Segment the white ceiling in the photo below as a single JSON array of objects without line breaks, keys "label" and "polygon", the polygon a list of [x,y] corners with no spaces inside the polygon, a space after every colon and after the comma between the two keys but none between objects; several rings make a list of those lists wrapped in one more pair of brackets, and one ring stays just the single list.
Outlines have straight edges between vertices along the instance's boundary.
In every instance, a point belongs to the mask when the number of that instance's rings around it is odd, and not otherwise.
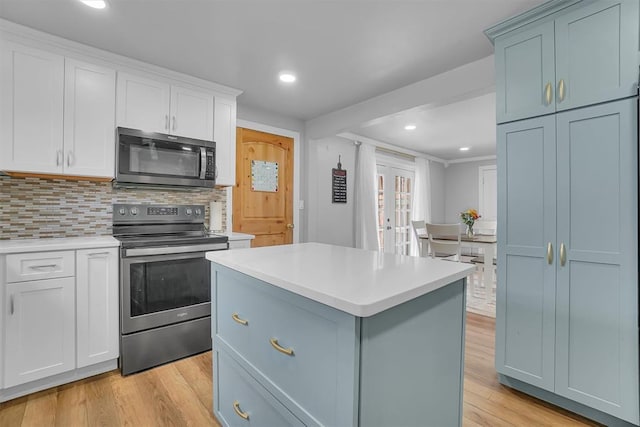
[{"label": "white ceiling", "polygon": [[[101,11],[88,8],[76,0],[0,0],[0,17],[59,36],[225,85],[244,90],[238,99],[240,104],[303,120],[308,120],[441,73],[492,54],[492,46],[482,33],[484,29],[506,18],[541,4],[543,0],[201,0],[108,0],[108,8]],[[443,137],[439,141],[427,143],[435,150],[432,154],[450,155],[441,145],[452,128],[469,126],[456,120],[457,125],[441,124],[442,113],[428,113],[433,130],[421,137]],[[418,146],[417,133],[406,140],[381,124],[364,129],[372,138],[378,129],[380,138],[399,145]],[[291,86],[277,82],[277,74],[284,69],[296,72],[299,80]],[[476,116],[463,106],[451,109],[464,121]],[[469,101],[485,108],[481,101]],[[458,133],[456,142],[465,138]],[[393,117],[387,121],[395,125]]]}]

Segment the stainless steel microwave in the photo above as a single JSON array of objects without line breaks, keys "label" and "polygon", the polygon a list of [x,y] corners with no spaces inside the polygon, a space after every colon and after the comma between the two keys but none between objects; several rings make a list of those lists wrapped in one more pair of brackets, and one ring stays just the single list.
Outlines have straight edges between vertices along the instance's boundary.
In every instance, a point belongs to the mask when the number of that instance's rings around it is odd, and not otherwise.
[{"label": "stainless steel microwave", "polygon": [[119,127],[117,131],[116,175],[116,185],[142,184],[162,186],[197,187],[214,187],[216,174],[215,161],[215,142],[194,139]]}]

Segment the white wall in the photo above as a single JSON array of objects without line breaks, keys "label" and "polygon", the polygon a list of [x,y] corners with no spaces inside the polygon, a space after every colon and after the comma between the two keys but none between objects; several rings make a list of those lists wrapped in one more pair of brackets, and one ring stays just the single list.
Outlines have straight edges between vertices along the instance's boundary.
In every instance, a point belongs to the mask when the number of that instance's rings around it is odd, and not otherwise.
[{"label": "white wall", "polygon": [[431,192],[431,221],[434,223],[445,223],[445,168],[442,163],[431,161],[430,166]]},{"label": "white wall", "polygon": [[[306,206],[308,217],[308,241],[354,247],[354,194],[355,160],[356,148],[353,141],[338,137],[332,137],[315,140],[310,140],[307,147],[308,153],[308,192]],[[347,203],[332,203],[331,180],[332,168],[336,168],[339,154],[341,158],[342,168],[347,170]]]},{"label": "white wall", "polygon": [[[484,161],[450,164],[445,170],[444,194],[445,196],[445,222],[450,223],[460,222],[459,213],[469,208],[479,209],[479,166],[497,165],[495,160]],[[484,213],[479,212],[480,216]]]}]

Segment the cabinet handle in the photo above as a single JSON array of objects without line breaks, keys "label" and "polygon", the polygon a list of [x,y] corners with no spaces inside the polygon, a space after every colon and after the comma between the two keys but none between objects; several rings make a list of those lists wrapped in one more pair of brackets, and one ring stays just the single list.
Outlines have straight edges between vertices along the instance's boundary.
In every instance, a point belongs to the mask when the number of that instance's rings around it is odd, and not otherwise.
[{"label": "cabinet handle", "polygon": [[233,320],[242,325],[248,325],[248,321],[244,319],[241,319],[237,313],[233,313],[232,316],[231,316]]},{"label": "cabinet handle", "polygon": [[58,265],[56,264],[47,264],[45,265],[39,265],[29,266],[30,269],[35,269],[50,268],[54,268]]},{"label": "cabinet handle", "polygon": [[10,314],[13,315],[14,313],[14,297],[15,296],[11,295],[10,300]]},{"label": "cabinet handle", "polygon": [[549,242],[547,248],[547,254],[546,259],[547,257],[547,262],[550,266],[553,262],[553,246],[551,242]]},{"label": "cabinet handle", "polygon": [[249,420],[249,415],[247,412],[243,412],[240,408],[240,405],[238,401],[237,400],[233,402],[233,408],[236,414],[240,417],[245,420]]},{"label": "cabinet handle", "polygon": [[566,262],[566,248],[564,243],[561,243],[560,248],[560,264],[561,266],[565,266]]},{"label": "cabinet handle", "polygon": [[169,116],[167,115],[165,115],[165,129],[168,130],[169,130]]},{"label": "cabinet handle", "polygon": [[67,167],[68,167],[72,166],[75,162],[75,158],[72,151],[69,151],[67,154]]},{"label": "cabinet handle", "polygon": [[551,82],[548,82],[545,87],[545,96],[546,104],[547,106],[551,104],[552,100],[552,86]]},{"label": "cabinet handle", "polygon": [[63,160],[63,154],[62,150],[58,150],[56,153],[56,165],[59,166],[62,164]]},{"label": "cabinet handle", "polygon": [[176,131],[176,117],[174,116],[172,116],[172,130]]},{"label": "cabinet handle", "polygon": [[92,257],[99,256],[108,256],[109,254],[110,253],[106,251],[104,252],[96,252],[88,254],[88,256]]},{"label": "cabinet handle", "polygon": [[278,341],[276,338],[272,338],[271,337],[270,342],[273,348],[280,352],[289,356],[293,356],[294,352],[292,348],[285,348],[279,345]]},{"label": "cabinet handle", "polygon": [[565,98],[565,83],[563,79],[561,79],[558,83],[558,102],[562,102]]}]

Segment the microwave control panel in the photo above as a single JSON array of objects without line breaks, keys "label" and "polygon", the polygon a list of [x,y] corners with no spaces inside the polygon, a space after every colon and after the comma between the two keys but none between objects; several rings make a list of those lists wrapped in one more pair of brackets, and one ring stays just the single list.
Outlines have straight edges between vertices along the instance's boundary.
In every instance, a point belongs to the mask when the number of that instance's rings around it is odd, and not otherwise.
[{"label": "microwave control panel", "polygon": [[205,179],[210,180],[214,180],[215,178],[215,170],[214,151],[212,150],[207,150],[206,153],[206,164]]}]

